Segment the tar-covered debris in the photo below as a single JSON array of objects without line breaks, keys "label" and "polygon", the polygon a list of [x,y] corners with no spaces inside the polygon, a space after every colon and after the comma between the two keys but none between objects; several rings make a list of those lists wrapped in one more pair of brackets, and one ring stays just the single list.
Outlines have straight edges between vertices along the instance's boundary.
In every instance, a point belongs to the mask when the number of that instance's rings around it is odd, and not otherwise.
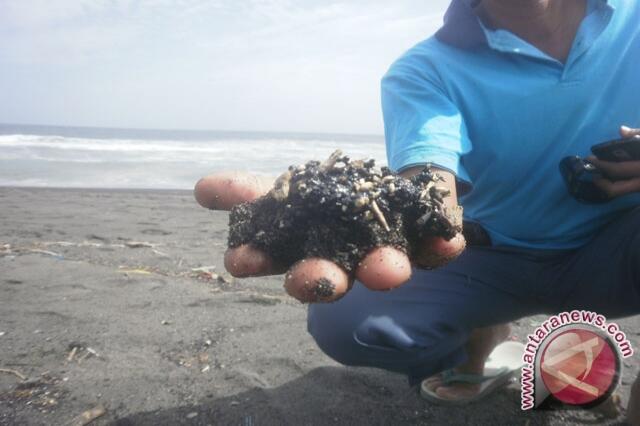
[{"label": "tar-covered debris", "polygon": [[408,179],[395,174],[385,167],[378,169],[373,160],[352,160],[337,150],[324,162],[312,161],[300,166],[293,166],[276,180],[274,187],[268,194],[250,203],[243,203],[233,208],[230,215],[229,247],[234,248],[247,243],[268,253],[277,264],[287,267],[304,258],[318,257],[334,261],[352,274],[359,261],[374,247],[393,246],[413,257],[419,239],[428,236],[439,236],[449,240],[461,231],[462,219],[460,210],[450,211],[446,209],[443,200],[449,192],[438,184],[443,180],[433,170],[426,168],[420,173]]},{"label": "tar-covered debris", "polygon": [[320,278],[322,279],[317,280],[316,284],[312,290],[318,300],[326,300],[331,299],[334,295],[336,286],[329,280],[325,278]]}]

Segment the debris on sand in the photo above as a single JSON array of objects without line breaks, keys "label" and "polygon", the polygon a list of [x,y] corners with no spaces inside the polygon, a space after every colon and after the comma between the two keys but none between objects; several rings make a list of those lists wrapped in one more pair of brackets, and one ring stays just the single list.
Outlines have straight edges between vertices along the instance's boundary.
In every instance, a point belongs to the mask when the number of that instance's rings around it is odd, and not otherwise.
[{"label": "debris on sand", "polygon": [[27,377],[16,370],[3,368],[0,368],[0,373],[10,374],[15,376],[19,378],[20,380],[25,381],[27,380]]},{"label": "debris on sand", "polygon": [[216,266],[204,266],[202,267],[192,268],[190,273],[188,275],[192,278],[202,281],[210,282],[214,282],[220,285],[227,285],[233,283],[233,277],[227,274],[219,274],[215,272]]},{"label": "debris on sand", "polygon": [[67,357],[67,362],[70,362],[74,359],[77,352],[78,348],[77,346],[74,346],[70,352]]},{"label": "debris on sand", "polygon": [[240,303],[244,303],[255,304],[265,306],[272,306],[277,305],[283,302],[283,298],[277,296],[273,296],[254,292],[246,292],[247,296],[242,298],[237,301]]},{"label": "debris on sand", "polygon": [[191,271],[190,276],[193,278],[204,281],[214,281],[219,279],[219,275],[215,271],[217,266],[201,266],[203,267],[192,268]]},{"label": "debris on sand", "polygon": [[85,411],[76,417],[70,422],[71,426],[85,426],[89,424],[106,413],[106,410],[104,406],[100,404],[91,409]]},{"label": "debris on sand", "polygon": [[124,267],[120,267],[118,271],[122,273],[126,276],[131,275],[152,275],[154,272],[144,268],[130,269],[124,269]]},{"label": "debris on sand", "polygon": [[390,245],[412,256],[418,249],[418,241],[423,237],[436,236],[451,240],[462,229],[462,210],[445,208],[444,199],[450,193],[439,184],[444,180],[428,167],[410,179],[394,174],[387,168],[376,169],[374,160],[352,160],[337,150],[324,162],[312,161],[300,166],[292,166],[277,179],[272,190],[266,195],[250,203],[243,203],[233,208],[230,215],[229,247],[234,248],[247,243],[270,254],[276,264],[287,267],[304,258],[317,257],[331,260],[343,267],[347,272],[353,274],[358,263],[372,248]]},{"label": "debris on sand", "polygon": [[66,359],[67,363],[76,360],[78,364],[80,364],[87,359],[91,357],[101,358],[101,356],[96,350],[81,343],[73,342],[68,345],[69,352]]},{"label": "debris on sand", "polygon": [[158,245],[149,242],[137,241],[128,241],[124,243],[126,247],[131,248],[154,248]]},{"label": "debris on sand", "polygon": [[64,255],[63,255],[59,253],[47,250],[37,249],[30,249],[28,253],[41,254],[53,257],[57,259],[62,260],[64,259]]},{"label": "debris on sand", "polygon": [[216,266],[214,265],[210,266],[204,266],[193,268],[190,270],[195,273],[202,272],[212,272],[216,270]]},{"label": "debris on sand", "polygon": [[11,404],[18,404],[27,407],[37,408],[40,412],[45,413],[53,411],[59,404],[60,399],[64,396],[65,391],[59,387],[60,380],[51,376],[46,372],[33,379],[22,380],[10,391],[4,393],[0,393],[0,402],[7,401]]}]

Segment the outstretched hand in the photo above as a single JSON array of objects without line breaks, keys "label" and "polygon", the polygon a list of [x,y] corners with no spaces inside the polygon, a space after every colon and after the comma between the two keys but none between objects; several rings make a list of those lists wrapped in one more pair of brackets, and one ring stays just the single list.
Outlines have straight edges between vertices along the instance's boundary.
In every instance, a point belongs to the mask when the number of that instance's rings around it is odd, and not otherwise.
[{"label": "outstretched hand", "polygon": [[[333,283],[338,291],[343,293],[351,286],[353,278],[349,276],[345,270],[333,262],[318,258],[305,259],[297,263],[287,272],[281,265],[277,265],[268,254],[249,245],[244,245],[225,252],[225,267],[234,277],[262,276],[286,273],[285,288],[290,295],[303,302],[309,302],[306,283],[326,279]],[[252,201],[267,193],[273,187],[273,179],[239,173],[219,173],[202,178],[195,186],[194,195],[199,204],[206,208],[218,210],[229,210],[237,204]],[[355,274],[356,278],[369,288],[376,290],[386,290],[394,288],[410,279],[412,263],[405,253],[393,247],[380,247],[373,250],[360,262]],[[435,237],[430,238],[423,242],[423,249],[416,259],[412,259],[416,265],[424,267],[434,267],[439,266],[456,257],[464,250],[465,242],[461,234],[449,241]],[[453,177],[444,175],[446,182],[453,182]],[[456,204],[454,191],[449,203]]]}]

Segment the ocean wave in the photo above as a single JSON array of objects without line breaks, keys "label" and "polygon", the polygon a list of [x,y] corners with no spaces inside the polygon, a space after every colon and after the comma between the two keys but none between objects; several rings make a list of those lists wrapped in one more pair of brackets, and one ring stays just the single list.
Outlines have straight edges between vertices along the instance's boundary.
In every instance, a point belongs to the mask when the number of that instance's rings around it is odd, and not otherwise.
[{"label": "ocean wave", "polygon": [[300,164],[312,159],[322,159],[338,148],[353,158],[373,158],[381,165],[385,165],[384,144],[380,141],[354,140],[326,137],[300,139],[259,137],[255,139],[222,137],[209,140],[113,139],[14,134],[0,136],[0,185],[23,186],[43,186],[86,187],[111,188],[190,188],[199,177],[212,172],[224,170],[239,170],[271,175],[278,174],[291,165]]},{"label": "ocean wave", "polygon": [[263,149],[270,147],[281,152],[289,149],[307,151],[319,146],[326,147],[332,146],[359,151],[363,151],[364,145],[371,149],[371,144],[351,141],[312,139],[304,140],[282,139],[218,139],[206,141],[154,140],[124,139],[106,139],[73,138],[57,136],[22,135],[0,135],[0,148],[46,148],[64,150],[93,151],[140,152],[173,152],[206,153],[216,154],[233,150],[251,151],[258,146]]},{"label": "ocean wave", "polygon": [[0,135],[0,150],[15,155],[29,151],[41,153],[45,152],[49,153],[58,152],[53,158],[61,156],[60,152],[74,153],[80,155],[84,153],[114,153],[138,155],[170,153],[169,159],[176,155],[189,159],[195,159],[197,155],[218,156],[223,155],[244,156],[254,157],[257,153],[263,156],[294,157],[304,161],[320,153],[339,148],[353,156],[371,157],[378,159],[383,153],[383,147],[375,143],[359,143],[350,141],[330,140],[294,140],[280,139],[238,140],[230,139],[192,142],[192,141],[128,140],[124,139],[110,140],[23,135]]}]

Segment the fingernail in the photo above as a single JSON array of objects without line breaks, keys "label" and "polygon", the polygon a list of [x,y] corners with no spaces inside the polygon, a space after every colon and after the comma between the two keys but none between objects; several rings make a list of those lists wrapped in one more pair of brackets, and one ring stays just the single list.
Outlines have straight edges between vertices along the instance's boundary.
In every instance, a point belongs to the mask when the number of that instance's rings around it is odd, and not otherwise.
[{"label": "fingernail", "polygon": [[632,130],[631,128],[624,125],[621,126],[621,131],[626,132],[628,132]]}]

